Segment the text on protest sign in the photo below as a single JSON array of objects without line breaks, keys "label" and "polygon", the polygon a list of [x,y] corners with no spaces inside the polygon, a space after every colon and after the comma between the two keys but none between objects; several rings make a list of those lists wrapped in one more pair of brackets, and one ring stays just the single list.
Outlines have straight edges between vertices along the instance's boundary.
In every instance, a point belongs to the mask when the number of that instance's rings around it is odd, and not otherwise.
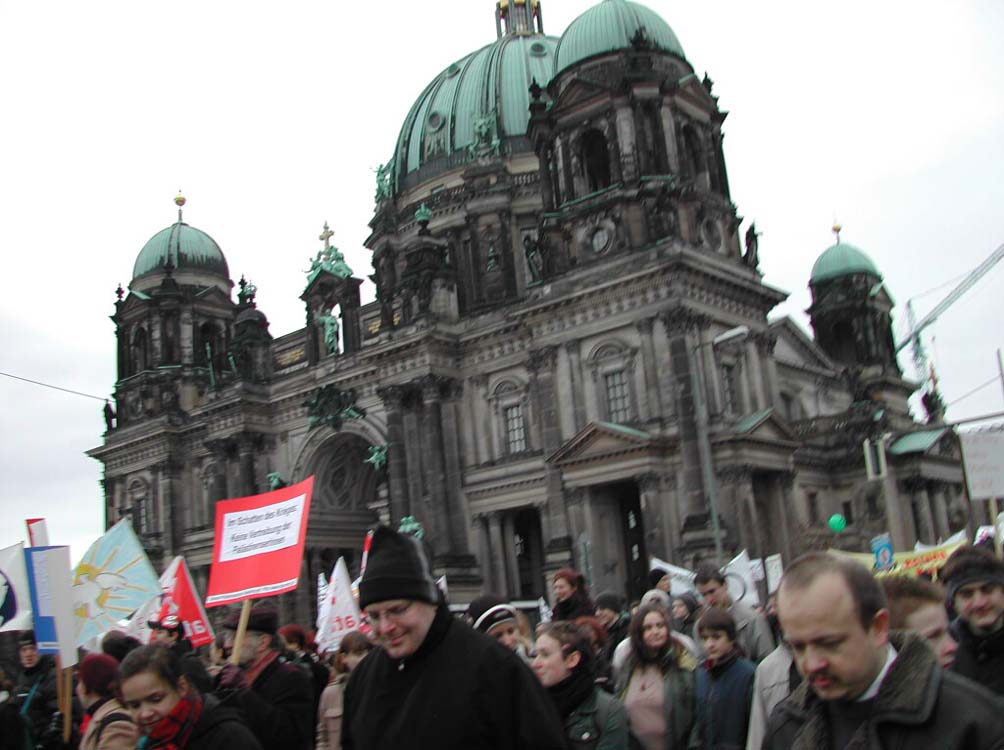
[{"label": "text on protest sign", "polygon": [[963,456],[963,461],[970,500],[981,500],[1004,497],[1004,431],[972,432],[959,433]]},{"label": "text on protest sign", "polygon": [[259,495],[217,502],[213,559],[206,599],[206,606],[215,606],[284,593],[296,588],[300,576],[313,484],[313,476],[295,485]]},{"label": "text on protest sign", "polygon": [[25,552],[26,569],[31,595],[35,635],[38,643],[39,653],[60,654],[63,668],[77,664],[77,649],[75,621],[72,606],[69,547],[62,546],[27,548]]}]

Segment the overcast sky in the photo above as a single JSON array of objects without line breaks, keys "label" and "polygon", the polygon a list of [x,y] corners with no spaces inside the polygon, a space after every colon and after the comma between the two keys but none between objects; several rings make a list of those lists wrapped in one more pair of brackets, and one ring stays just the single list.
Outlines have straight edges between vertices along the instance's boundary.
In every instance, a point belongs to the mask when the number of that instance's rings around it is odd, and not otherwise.
[{"label": "overcast sky", "polygon": [[[4,264],[0,292],[0,370],[103,397],[110,394],[115,376],[113,309],[115,286],[128,284],[135,256],[148,238],[177,218],[172,200],[179,186],[188,199],[184,219],[214,237],[225,253],[235,282],[244,273],[259,286],[258,301],[276,336],[302,327],[304,273],[325,219],[358,277],[373,272],[363,243],[373,208],[374,168],[391,157],[399,126],[422,88],[449,63],[495,39],[493,0],[290,2],[18,2],[0,0],[0,234]],[[804,323],[812,261],[831,243],[834,217],[844,225],[843,238],[872,255],[895,299],[897,339],[906,331],[903,303],[914,296],[921,315],[1004,240],[1004,4],[996,0],[849,2],[837,3],[651,0],[647,4],[670,22],[697,74],[710,73],[727,118],[725,152],[732,193],[741,215],[757,222],[764,280],[792,295],[776,312]],[[0,548],[22,539],[24,516],[48,516],[53,543],[70,543],[76,560],[103,528],[99,464],[82,454],[102,441],[101,403],[0,377],[2,417]],[[928,330],[951,419],[1004,410],[999,383],[957,400],[997,375],[995,349],[1004,345],[1001,323],[1003,262]],[[557,36],[592,3],[588,0],[543,0],[545,32]]]}]

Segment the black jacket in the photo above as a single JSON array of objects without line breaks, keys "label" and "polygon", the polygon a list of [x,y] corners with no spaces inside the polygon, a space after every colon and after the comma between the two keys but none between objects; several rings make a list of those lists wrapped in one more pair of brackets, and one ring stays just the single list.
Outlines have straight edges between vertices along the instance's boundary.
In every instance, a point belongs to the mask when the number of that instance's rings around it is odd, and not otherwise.
[{"label": "black jacket", "polygon": [[315,727],[313,721],[315,707],[311,679],[302,669],[276,660],[267,666],[256,679],[249,690],[241,690],[219,695],[225,706],[239,709],[245,721],[264,750],[310,750],[313,745]]},{"label": "black jacket", "polygon": [[628,637],[630,623],[631,619],[630,614],[622,612],[614,624],[607,629],[607,640],[603,650],[603,654],[608,664],[613,662],[613,658],[614,652],[618,644]]},{"label": "black jacket", "polygon": [[210,695],[203,698],[204,702],[203,712],[193,731],[185,750],[262,750],[261,745],[236,710],[221,706],[215,697]]},{"label": "black jacket", "polygon": [[[848,750],[912,750],[916,748],[928,748],[940,750],[1004,750],[1004,700],[980,686],[953,673],[943,671],[926,642],[913,634],[894,632],[889,639],[899,653],[883,682],[875,702],[871,717],[865,724],[865,737],[860,730],[848,746]],[[763,744],[763,750],[825,750],[831,746],[825,707],[812,691],[808,682],[804,681],[789,698],[777,706],[771,716]]]},{"label": "black jacket", "polygon": [[58,673],[54,659],[50,656],[42,655],[34,667],[21,672],[15,685],[13,703],[20,708],[37,684],[35,692],[30,704],[27,717],[35,739],[39,739],[48,726],[53,713],[59,710],[57,691],[57,681]]},{"label": "black jacket", "polygon": [[702,667],[697,676],[697,710],[703,747],[712,750],[740,750],[746,746],[756,667],[751,661],[740,658],[732,658],[727,662],[709,669]]},{"label": "black jacket", "polygon": [[201,693],[205,694],[212,690],[212,680],[203,663],[189,641],[185,638],[181,638],[170,647],[181,659],[182,672],[193,686]]},{"label": "black jacket", "polygon": [[952,625],[951,630],[958,643],[953,671],[982,685],[1000,695],[1004,695],[1004,629],[986,637],[975,636],[961,619],[957,619]]},{"label": "black jacket", "polygon": [[404,660],[394,660],[381,648],[374,649],[354,670],[345,689],[342,750],[398,750],[406,748],[557,750],[564,747],[563,727],[550,697],[520,657],[491,638],[454,619],[445,605],[440,606],[424,642],[414,654]]}]

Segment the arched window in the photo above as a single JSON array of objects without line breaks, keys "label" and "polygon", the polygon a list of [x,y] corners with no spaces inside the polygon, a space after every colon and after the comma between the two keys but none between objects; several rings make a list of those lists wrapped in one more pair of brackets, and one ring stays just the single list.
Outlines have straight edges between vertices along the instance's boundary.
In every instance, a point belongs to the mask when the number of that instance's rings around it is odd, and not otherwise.
[{"label": "arched window", "polygon": [[496,426],[502,456],[510,456],[526,452],[531,448],[528,435],[527,390],[526,386],[513,380],[504,380],[493,389],[489,398],[494,407]]},{"label": "arched window", "polygon": [[148,340],[145,328],[141,327],[137,327],[133,334],[130,349],[130,370],[129,374],[136,374],[145,371],[148,367],[149,362],[148,353]]},{"label": "arched window", "polygon": [[580,153],[582,167],[586,181],[586,186],[589,193],[596,192],[610,186],[611,182],[609,156],[606,138],[598,129],[591,129],[582,134],[580,141]]},{"label": "arched window", "polygon": [[681,170],[686,177],[696,178],[707,170],[705,157],[700,137],[693,125],[688,124],[682,129]]},{"label": "arched window", "polygon": [[634,381],[635,359],[635,351],[618,342],[608,341],[596,347],[588,359],[588,363],[596,389],[596,401],[599,408],[599,418],[604,421],[622,424],[633,422],[638,416]]}]

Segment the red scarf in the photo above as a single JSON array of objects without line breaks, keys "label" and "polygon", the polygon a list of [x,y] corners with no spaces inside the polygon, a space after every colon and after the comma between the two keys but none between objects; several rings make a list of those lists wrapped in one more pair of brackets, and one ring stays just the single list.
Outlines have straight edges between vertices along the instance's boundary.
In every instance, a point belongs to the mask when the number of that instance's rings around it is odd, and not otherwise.
[{"label": "red scarf", "polygon": [[278,659],[279,655],[278,651],[269,649],[257,662],[245,670],[245,675],[249,686],[253,685],[262,672],[274,661]]},{"label": "red scarf", "polygon": [[182,750],[187,746],[195,727],[201,716],[203,708],[203,698],[196,690],[191,690],[182,697],[169,714],[150,729],[140,746],[146,750]]}]

